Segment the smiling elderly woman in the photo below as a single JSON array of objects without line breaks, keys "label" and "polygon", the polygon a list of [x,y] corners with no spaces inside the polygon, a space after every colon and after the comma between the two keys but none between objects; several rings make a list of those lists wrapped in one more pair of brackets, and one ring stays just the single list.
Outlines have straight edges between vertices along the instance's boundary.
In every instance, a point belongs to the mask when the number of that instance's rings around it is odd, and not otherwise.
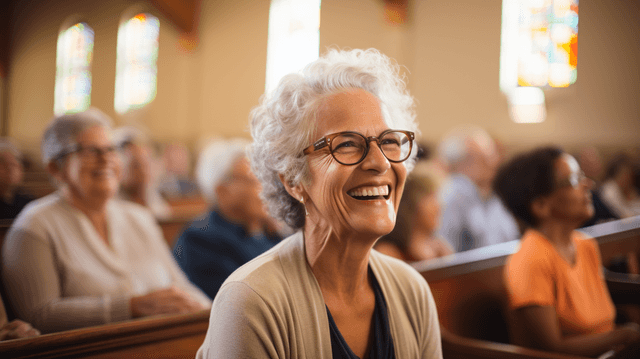
[{"label": "smiling elderly woman", "polygon": [[429,287],[423,278],[408,265],[372,250],[376,240],[393,229],[406,177],[415,160],[414,139],[415,124],[412,100],[398,75],[399,67],[375,50],[331,51],[298,74],[284,76],[275,92],[265,95],[251,116],[252,146],[252,165],[263,186],[263,195],[273,215],[299,231],[277,246],[234,272],[223,285],[214,301],[208,333],[197,357],[221,358],[438,358],[442,356],[437,313]]},{"label": "smiling elderly woman", "polygon": [[111,138],[110,119],[96,108],[85,112],[55,118],[44,133],[42,144],[43,162],[58,184],[58,191],[29,204],[14,222],[3,247],[3,283],[13,308],[18,316],[29,321],[44,332],[54,332],[157,314],[186,312],[204,309],[209,303],[207,297],[190,283],[174,261],[159,228],[151,214],[143,206],[113,198],[117,192],[121,168],[120,160]]}]

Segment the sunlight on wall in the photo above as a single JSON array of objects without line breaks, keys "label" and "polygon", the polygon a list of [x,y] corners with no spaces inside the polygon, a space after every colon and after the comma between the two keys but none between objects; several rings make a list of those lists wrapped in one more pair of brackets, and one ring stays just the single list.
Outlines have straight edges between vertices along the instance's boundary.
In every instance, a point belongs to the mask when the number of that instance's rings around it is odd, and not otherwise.
[{"label": "sunlight on wall", "polygon": [[317,59],[319,54],[320,0],[272,0],[269,17],[269,21],[266,74],[266,91],[269,92],[275,88],[282,77],[287,74],[300,70],[308,63]]}]

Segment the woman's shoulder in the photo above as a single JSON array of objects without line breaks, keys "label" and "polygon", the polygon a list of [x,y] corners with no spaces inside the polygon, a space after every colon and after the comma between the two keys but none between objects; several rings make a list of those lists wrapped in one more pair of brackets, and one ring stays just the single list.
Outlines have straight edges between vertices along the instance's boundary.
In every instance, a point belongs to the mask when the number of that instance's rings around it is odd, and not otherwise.
[{"label": "woman's shoulder", "polygon": [[520,272],[526,268],[543,266],[547,265],[553,256],[551,255],[552,247],[541,234],[533,230],[527,230],[524,234],[520,241],[518,248],[512,255],[510,255],[505,266],[505,270],[509,272],[515,271]]},{"label": "woman's shoulder", "polygon": [[290,241],[295,240],[294,235],[282,241],[277,245],[243,265],[234,271],[225,281],[222,286],[223,287],[228,283],[241,283],[262,295],[271,295],[278,294],[278,291],[274,289],[274,286],[281,286],[287,283],[286,272],[291,269],[284,264],[281,259],[281,254]]},{"label": "woman's shoulder", "polygon": [[27,204],[13,222],[12,228],[30,228],[40,222],[44,222],[53,218],[63,216],[66,212],[64,206],[63,201],[58,193],[56,192],[34,200]]}]

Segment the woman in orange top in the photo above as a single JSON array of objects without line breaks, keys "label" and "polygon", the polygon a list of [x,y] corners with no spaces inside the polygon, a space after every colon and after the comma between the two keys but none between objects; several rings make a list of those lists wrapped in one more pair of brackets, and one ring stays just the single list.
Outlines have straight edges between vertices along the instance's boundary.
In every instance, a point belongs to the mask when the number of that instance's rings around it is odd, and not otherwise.
[{"label": "woman in orange top", "polygon": [[545,350],[585,356],[598,356],[610,350],[617,350],[640,340],[640,333],[636,324],[619,327],[614,325],[615,311],[602,274],[600,255],[596,241],[584,236],[575,230],[594,214],[590,191],[593,184],[583,173],[575,159],[558,148],[549,147],[540,149],[518,156],[502,167],[494,180],[494,189],[509,209],[527,228],[521,240],[520,249],[510,257],[505,268],[504,275],[512,317],[512,340],[518,344]]}]

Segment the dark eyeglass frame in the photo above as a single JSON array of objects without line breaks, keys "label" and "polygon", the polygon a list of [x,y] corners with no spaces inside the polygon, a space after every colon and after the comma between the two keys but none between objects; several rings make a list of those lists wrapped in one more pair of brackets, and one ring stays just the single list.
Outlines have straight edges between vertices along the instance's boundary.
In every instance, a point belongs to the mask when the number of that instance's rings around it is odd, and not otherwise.
[{"label": "dark eyeglass frame", "polygon": [[105,147],[87,146],[83,146],[78,144],[74,144],[57,156],[55,160],[59,160],[71,154],[75,153],[79,153],[83,152],[91,154],[91,158],[97,159],[101,156],[107,156],[111,154],[115,154],[123,148],[120,146],[113,145]]},{"label": "dark eyeglass frame", "polygon": [[[303,155],[307,155],[328,146],[332,157],[339,163],[346,166],[357,165],[365,159],[370,149],[370,142],[375,141],[380,149],[381,152],[387,160],[393,163],[400,163],[406,161],[410,156],[412,151],[415,138],[415,133],[411,131],[401,130],[389,129],[384,131],[379,136],[365,136],[360,133],[353,131],[345,131],[327,135],[321,138],[308,147],[303,150]],[[338,160],[334,154],[334,150],[332,146],[332,141],[337,137],[343,135],[356,135],[362,137],[367,145],[360,159],[354,163],[345,163]],[[382,137],[391,132],[399,132],[405,134],[409,140],[409,150],[407,156],[400,160],[393,160],[388,158],[379,142]]]}]

